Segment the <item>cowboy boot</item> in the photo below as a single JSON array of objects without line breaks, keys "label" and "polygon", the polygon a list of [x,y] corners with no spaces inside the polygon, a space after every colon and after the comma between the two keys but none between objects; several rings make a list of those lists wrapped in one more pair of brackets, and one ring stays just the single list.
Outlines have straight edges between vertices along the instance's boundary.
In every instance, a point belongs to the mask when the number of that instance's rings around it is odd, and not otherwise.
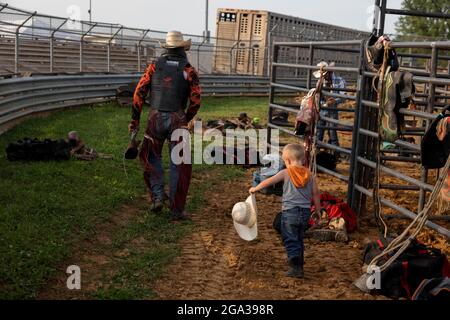
[{"label": "cowboy boot", "polygon": [[188,221],[192,221],[192,219],[190,215],[184,210],[181,214],[172,214],[171,219],[172,222]]},{"label": "cowboy boot", "polygon": [[399,77],[396,72],[390,72],[389,67],[385,76],[385,88],[383,94],[381,98],[382,99],[381,108],[382,110],[380,122],[381,130],[380,129],[381,136],[384,140],[389,142],[393,142],[397,139],[398,135],[398,126],[397,115],[395,112],[397,101],[397,91],[395,79]]},{"label": "cowboy boot", "polygon": [[298,257],[293,257],[288,260],[289,270],[287,272],[287,276],[290,277],[295,277],[295,275],[298,271],[298,268],[296,263],[296,259],[298,259]]},{"label": "cowboy boot", "polygon": [[304,276],[304,254],[300,254],[298,262],[299,262],[298,269],[298,278],[303,278]]},{"label": "cowboy boot", "polygon": [[298,257],[294,257],[290,259],[289,260],[289,264],[290,268],[287,273],[287,277],[303,278],[304,273],[303,270],[303,265],[299,265],[301,264],[301,258],[299,255]]}]

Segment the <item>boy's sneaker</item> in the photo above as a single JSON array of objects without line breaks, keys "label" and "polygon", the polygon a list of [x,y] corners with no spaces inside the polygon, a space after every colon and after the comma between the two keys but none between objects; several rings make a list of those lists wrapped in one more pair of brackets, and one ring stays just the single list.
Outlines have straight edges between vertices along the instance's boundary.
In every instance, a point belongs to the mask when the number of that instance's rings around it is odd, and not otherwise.
[{"label": "boy's sneaker", "polygon": [[289,259],[289,264],[290,268],[287,273],[287,277],[303,278],[304,276],[303,266],[301,266],[301,257],[296,257]]}]

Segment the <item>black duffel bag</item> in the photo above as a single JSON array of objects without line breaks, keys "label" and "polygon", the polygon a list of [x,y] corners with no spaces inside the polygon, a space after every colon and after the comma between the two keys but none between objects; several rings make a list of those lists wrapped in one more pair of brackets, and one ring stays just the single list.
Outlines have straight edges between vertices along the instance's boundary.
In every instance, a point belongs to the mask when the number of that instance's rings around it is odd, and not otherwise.
[{"label": "black duffel bag", "polygon": [[[378,292],[388,297],[397,299],[402,297],[411,299],[413,294],[423,280],[428,279],[449,276],[450,270],[446,256],[442,254],[440,250],[429,247],[414,239],[407,248],[388,268],[381,272],[381,287]],[[363,260],[365,264],[369,264],[373,258],[383,251],[393,239],[383,239],[368,244],[364,251]],[[389,259],[388,255],[379,261],[380,266]]]},{"label": "black duffel bag", "polygon": [[70,159],[70,152],[71,148],[68,142],[63,139],[57,140],[46,139],[44,140],[24,138],[25,139],[10,143],[6,149],[7,157],[9,161],[35,161],[58,160],[66,160]]}]

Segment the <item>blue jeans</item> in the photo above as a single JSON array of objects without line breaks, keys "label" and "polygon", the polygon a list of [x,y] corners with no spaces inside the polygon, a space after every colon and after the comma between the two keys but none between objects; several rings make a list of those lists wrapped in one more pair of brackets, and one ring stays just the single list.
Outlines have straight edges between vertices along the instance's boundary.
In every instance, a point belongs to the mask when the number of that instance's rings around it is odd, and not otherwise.
[{"label": "blue jeans", "polygon": [[151,110],[149,116],[146,132],[147,138],[144,139],[140,154],[141,162],[144,168],[144,180],[153,199],[163,200],[165,195],[164,190],[164,172],[162,162],[162,151],[165,140],[168,140],[169,148],[169,166],[170,172],[169,185],[169,192],[170,208],[172,216],[176,217],[180,215],[184,212],[192,173],[192,165],[188,163],[175,164],[170,156],[172,149],[181,141],[171,141],[172,132],[187,126],[186,116],[184,111],[174,112],[163,112]]},{"label": "blue jeans", "polygon": [[[327,121],[319,119],[318,124],[320,126],[324,126],[327,128],[317,128],[317,140],[319,141],[323,141],[324,137],[325,131],[328,131],[329,137],[329,143],[334,145],[339,146],[339,142],[337,132],[334,128],[338,126],[336,124],[328,123]],[[321,110],[319,115],[331,118],[336,120],[340,120],[339,119],[338,111],[328,110]],[[331,107],[337,107],[335,106],[328,106]]]},{"label": "blue jeans", "polygon": [[303,257],[304,253],[304,233],[307,227],[310,217],[311,213],[309,208],[304,208],[297,207],[287,210],[283,210],[281,218],[281,233],[282,237],[287,253],[289,259],[300,256]]}]

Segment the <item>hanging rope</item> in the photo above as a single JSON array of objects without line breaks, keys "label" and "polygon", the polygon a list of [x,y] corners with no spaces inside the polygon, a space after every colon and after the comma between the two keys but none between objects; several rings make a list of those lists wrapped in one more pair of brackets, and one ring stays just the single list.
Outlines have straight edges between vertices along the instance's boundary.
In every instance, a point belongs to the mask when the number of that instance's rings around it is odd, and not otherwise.
[{"label": "hanging rope", "polygon": [[[372,267],[376,266],[378,261],[383,257],[395,251],[395,254],[386,261],[383,265],[379,266],[381,272],[390,266],[406,249],[410,244],[413,239],[415,239],[425,225],[432,209],[439,195],[440,190],[441,190],[448,175],[448,171],[450,167],[450,156],[449,156],[443,169],[433,189],[429,199],[423,210],[419,213],[408,227],[395,239],[391,242],[381,254],[373,258],[368,267],[369,271]],[[409,232],[414,228],[416,229],[408,236]]]},{"label": "hanging rope", "polygon": [[440,191],[439,194],[437,202],[438,211],[438,215],[444,214],[450,211],[450,203],[449,199],[450,185],[450,171],[448,171],[448,175],[446,181],[447,181]]},{"label": "hanging rope", "polygon": [[[386,77],[389,71],[387,64],[388,60],[389,44],[385,44],[384,49],[383,63],[380,69],[378,77],[378,89],[376,90],[377,94],[378,110],[377,124],[378,132],[378,138],[376,146],[376,163],[375,176],[373,190],[374,213],[376,222],[380,231],[383,226],[383,232],[384,238],[386,238],[388,229],[387,225],[382,217],[382,205],[379,193],[380,186],[381,168],[381,146],[382,144],[381,125],[384,107],[383,104],[384,104]],[[380,224],[381,221],[382,227]]]},{"label": "hanging rope", "polygon": [[312,118],[311,129],[309,134],[305,136],[305,149],[307,156],[308,165],[310,170],[315,177],[317,174],[317,163],[316,159],[317,151],[316,123],[316,118],[318,115],[320,106],[321,94],[323,86],[324,78],[324,67],[320,65],[320,76],[318,81],[314,90],[313,97]]}]

